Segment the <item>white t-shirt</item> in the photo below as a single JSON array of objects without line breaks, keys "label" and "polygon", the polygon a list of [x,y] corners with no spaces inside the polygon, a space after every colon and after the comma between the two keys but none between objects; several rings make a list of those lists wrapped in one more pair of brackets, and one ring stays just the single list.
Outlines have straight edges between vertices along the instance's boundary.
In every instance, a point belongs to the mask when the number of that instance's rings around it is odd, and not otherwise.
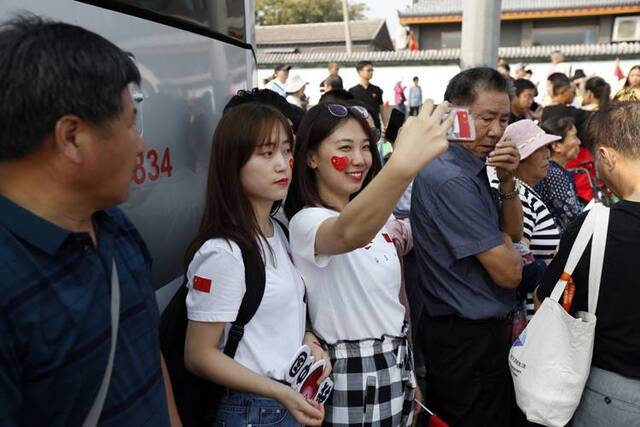
[{"label": "white t-shirt", "polygon": [[280,82],[279,80],[274,78],[273,80],[266,84],[265,88],[273,91],[286,98],[287,94],[285,88],[285,83]]},{"label": "white t-shirt", "polygon": [[[302,343],[305,329],[306,307],[304,300],[305,290],[301,275],[293,266],[289,253],[288,243],[280,227],[274,223],[274,236],[267,239],[275,257],[275,263],[266,245],[266,272],[265,291],[260,305],[254,317],[245,327],[244,335],[239,345],[234,359],[241,364],[259,374],[278,380],[284,379],[284,374],[292,357]],[[224,334],[217,346],[223,350],[231,324],[235,320],[246,289],[244,267],[241,250],[236,243],[221,239],[211,239],[204,243],[195,255],[188,268],[187,274],[189,290],[186,301],[189,320],[211,322],[227,322]],[[197,282],[194,289],[194,276],[198,276]]]},{"label": "white t-shirt", "polygon": [[401,336],[405,310],[399,299],[401,284],[401,273],[399,259],[394,245],[385,228],[379,231],[369,245],[342,255],[315,255],[316,232],[324,220],[340,215],[338,212],[321,207],[303,208],[290,220],[290,236],[292,253],[295,265],[302,273],[307,289],[307,300],[311,323],[316,333],[325,341],[329,343],[345,340],[359,340],[371,338],[379,338],[383,335]]}]

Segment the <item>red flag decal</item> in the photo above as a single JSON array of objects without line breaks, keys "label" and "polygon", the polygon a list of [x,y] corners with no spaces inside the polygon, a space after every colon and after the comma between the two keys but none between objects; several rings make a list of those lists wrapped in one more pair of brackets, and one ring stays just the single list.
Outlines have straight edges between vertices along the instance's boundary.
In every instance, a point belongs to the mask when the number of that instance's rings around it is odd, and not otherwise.
[{"label": "red flag decal", "polygon": [[198,276],[194,276],[193,281],[193,288],[196,290],[207,293],[210,293],[212,282],[212,281],[213,280]]},{"label": "red flag decal", "polygon": [[464,138],[470,138],[471,133],[468,115],[467,112],[463,111],[457,111],[457,116],[459,123],[460,132],[460,136]]},{"label": "red flag decal", "polygon": [[389,243],[393,243],[393,241],[389,234],[385,233],[382,233],[383,238],[384,236],[385,241]]}]

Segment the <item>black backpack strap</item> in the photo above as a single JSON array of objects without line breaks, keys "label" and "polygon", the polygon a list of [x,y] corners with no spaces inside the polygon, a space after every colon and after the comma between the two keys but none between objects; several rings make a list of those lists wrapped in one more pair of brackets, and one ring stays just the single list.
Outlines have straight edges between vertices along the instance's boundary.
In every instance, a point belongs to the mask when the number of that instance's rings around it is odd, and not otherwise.
[{"label": "black backpack strap", "polygon": [[287,241],[291,240],[289,238],[289,232],[288,228],[283,222],[278,219],[274,217],[271,218],[281,227],[281,228],[284,233],[287,240]]},{"label": "black backpack strap", "polygon": [[246,290],[240,306],[236,320],[232,323],[224,350],[225,355],[234,358],[238,346],[243,336],[245,325],[253,318],[259,307],[264,293],[265,287],[266,276],[264,263],[260,254],[241,248],[243,261],[245,270],[245,278]]}]

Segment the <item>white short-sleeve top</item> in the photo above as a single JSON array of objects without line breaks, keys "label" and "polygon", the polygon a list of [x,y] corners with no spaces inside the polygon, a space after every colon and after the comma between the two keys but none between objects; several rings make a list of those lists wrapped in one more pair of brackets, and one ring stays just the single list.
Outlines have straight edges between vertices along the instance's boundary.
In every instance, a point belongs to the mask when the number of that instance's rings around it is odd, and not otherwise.
[{"label": "white short-sleeve top", "polygon": [[[265,259],[266,275],[264,296],[254,317],[245,327],[244,335],[239,345],[234,359],[244,366],[262,375],[282,381],[291,358],[302,344],[305,329],[306,311],[304,283],[300,274],[293,265],[290,255],[288,243],[283,231],[274,224],[274,236],[266,239],[273,251],[273,258],[267,248]],[[222,239],[211,239],[204,243],[195,255],[188,268],[187,276],[189,291],[187,297],[188,318],[193,321],[226,323],[225,332],[218,345],[219,349],[224,349],[231,323],[235,320],[246,289],[242,252],[236,243]]]},{"label": "white short-sleeve top", "polygon": [[307,290],[307,302],[311,323],[315,332],[326,342],[333,343],[344,340],[359,340],[382,337],[384,335],[401,336],[404,318],[404,308],[400,302],[399,295],[401,284],[401,271],[399,259],[391,238],[384,227],[378,232],[370,243],[364,247],[344,254],[330,256],[315,254],[315,243],[317,230],[324,220],[340,215],[335,211],[321,207],[302,208],[290,221],[290,234],[292,254],[295,265],[302,274]]}]

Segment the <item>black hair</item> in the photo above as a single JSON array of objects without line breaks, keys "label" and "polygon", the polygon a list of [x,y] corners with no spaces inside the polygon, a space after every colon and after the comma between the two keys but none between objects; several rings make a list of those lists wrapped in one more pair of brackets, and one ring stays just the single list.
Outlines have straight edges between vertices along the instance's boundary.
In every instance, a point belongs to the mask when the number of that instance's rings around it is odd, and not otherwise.
[{"label": "black hair", "polygon": [[515,96],[517,97],[521,95],[525,90],[533,90],[535,94],[536,91],[537,93],[537,89],[534,83],[529,80],[525,79],[517,79],[513,81],[513,86],[515,90]]},{"label": "black hair", "polygon": [[[281,128],[286,132],[287,140],[293,143],[293,134],[285,116],[272,106],[264,103],[250,102],[229,109],[224,113],[214,132],[212,140],[204,208],[198,232],[186,251],[184,262],[186,268],[199,248],[209,239],[221,238],[235,241],[244,250],[267,255],[261,242],[256,237],[264,237],[248,196],[243,190],[241,179],[241,171],[250,159],[258,146],[271,145],[271,136],[274,130]],[[272,204],[271,215],[275,214],[282,202],[277,201]]]},{"label": "black hair", "polygon": [[356,65],[356,69],[358,72],[362,70],[364,67],[373,65],[372,62],[364,60],[365,61],[359,61]]},{"label": "black hair", "polygon": [[510,94],[510,89],[508,80],[495,69],[487,67],[478,67],[465,70],[459,73],[450,80],[447,86],[444,96],[445,100],[454,104],[461,105],[469,105],[476,101],[479,90],[483,90],[492,91]]},{"label": "black hair", "polygon": [[[541,127],[546,133],[559,136],[564,140],[567,136],[571,129],[575,127],[575,120],[571,117],[566,116],[564,117],[559,117],[548,119],[541,124]],[[560,143],[564,142],[561,139],[559,142]]]},{"label": "black hair", "polygon": [[65,115],[76,115],[97,126],[104,126],[119,116],[123,112],[122,93],[129,83],[140,83],[140,74],[131,56],[103,37],[78,26],[46,20],[31,14],[25,14],[3,23],[0,27],[0,161],[21,159],[34,152],[54,129],[58,120]]},{"label": "black hair", "polygon": [[294,151],[294,162],[292,179],[288,194],[284,204],[284,211],[289,220],[299,211],[306,206],[322,206],[332,209],[337,209],[327,204],[321,197],[319,192],[316,173],[307,163],[308,154],[318,150],[319,145],[342,124],[348,120],[356,120],[361,128],[369,138],[372,157],[372,165],[364,179],[361,189],[351,196],[351,200],[355,197],[364,189],[380,170],[382,166],[376,147],[375,133],[364,117],[359,114],[355,114],[348,104],[340,103],[348,109],[347,116],[343,118],[334,116],[325,103],[312,107],[305,116],[300,127],[300,131],[297,135]]},{"label": "black hair", "polygon": [[319,100],[319,103],[341,103],[355,99],[354,96],[348,91],[344,89],[334,89],[327,92],[322,95]]},{"label": "black hair", "polygon": [[600,77],[595,76],[586,80],[585,85],[585,91],[591,91],[596,99],[598,100],[598,108],[601,109],[605,107],[610,101],[611,87],[604,79]]},{"label": "black hair", "polygon": [[414,76],[412,80],[415,82],[415,81],[419,81],[419,77],[418,76]]},{"label": "black hair", "polygon": [[228,101],[223,110],[223,114],[232,108],[247,103],[256,103],[270,105],[274,107],[290,120],[292,124],[293,131],[297,132],[298,127],[305,113],[303,109],[290,103],[281,95],[269,89],[262,89],[254,88],[249,91],[244,90],[240,90]]},{"label": "black hair", "polygon": [[548,76],[547,80],[551,82],[552,86],[552,92],[553,96],[557,96],[565,90],[571,87],[571,82],[570,78],[563,73],[556,72]]}]

